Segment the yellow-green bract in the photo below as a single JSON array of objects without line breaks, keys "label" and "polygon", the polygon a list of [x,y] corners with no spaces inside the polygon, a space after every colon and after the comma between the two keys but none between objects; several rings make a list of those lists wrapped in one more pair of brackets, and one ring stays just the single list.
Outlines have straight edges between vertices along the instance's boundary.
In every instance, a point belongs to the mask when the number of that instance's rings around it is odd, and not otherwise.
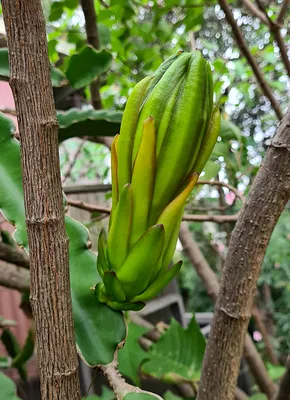
[{"label": "yellow-green bract", "polygon": [[98,300],[117,310],[138,310],[144,307],[146,301],[157,295],[180,270],[181,261],[169,269],[170,262],[174,253],[185,203],[213,149],[220,129],[220,112],[213,104],[212,77],[210,66],[198,51],[187,53],[180,52],[169,58],[159,67],[154,76],[145,78],[135,86],[128,100],[122,121],[120,135],[116,136],[112,146],[112,207],[108,237],[102,232],[99,237],[97,266],[103,282],[95,287]]}]

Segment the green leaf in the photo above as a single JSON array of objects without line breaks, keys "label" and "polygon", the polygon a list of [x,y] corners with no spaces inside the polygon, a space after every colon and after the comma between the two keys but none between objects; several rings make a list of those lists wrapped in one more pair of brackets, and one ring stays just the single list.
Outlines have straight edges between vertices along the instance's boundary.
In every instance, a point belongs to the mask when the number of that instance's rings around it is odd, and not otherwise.
[{"label": "green leaf", "polygon": [[19,144],[17,140],[12,137],[15,129],[12,120],[0,112],[0,147],[1,151],[0,162],[0,207],[6,219],[13,223],[16,228],[14,235],[16,242],[27,249],[28,243],[25,220],[24,204],[23,199],[22,180],[20,166],[20,159]]},{"label": "green leaf", "polygon": [[101,46],[104,47],[110,44],[111,40],[111,33],[107,26],[101,23],[98,23],[98,30]]},{"label": "green leaf", "polygon": [[[6,48],[0,48],[0,80],[8,81],[10,76],[9,65],[8,53],[8,49]],[[63,72],[59,69],[51,65],[51,78],[53,87],[60,87],[65,85],[69,83],[68,82]]]},{"label": "green leaf", "polygon": [[276,380],[280,379],[283,375],[285,373],[286,369],[284,366],[274,365],[270,363],[268,363],[266,364],[269,375],[272,380]]},{"label": "green leaf", "polygon": [[10,368],[11,364],[11,359],[8,357],[4,356],[0,356],[0,368],[5,369]]},{"label": "green leaf", "polygon": [[9,64],[8,53],[8,49],[6,48],[0,48],[0,80],[9,80]]},{"label": "green leaf", "polygon": [[211,160],[209,160],[206,164],[204,170],[204,174],[201,178],[202,180],[206,180],[211,179],[214,177],[216,177],[219,172],[221,168],[221,167],[220,163],[215,162]]},{"label": "green leaf", "polygon": [[171,392],[172,391],[167,390],[164,394],[163,396],[164,400],[180,400],[183,398],[181,397],[180,397]]},{"label": "green leaf", "polygon": [[143,363],[142,371],[146,374],[170,383],[176,383],[184,381],[193,381],[198,380],[200,376],[203,357],[205,349],[205,340],[194,317],[193,317],[187,329],[183,329],[174,318],[169,328],[156,344],[153,344],[148,351],[148,360]]},{"label": "green leaf", "polygon": [[101,280],[96,267],[96,255],[87,248],[89,241],[89,234],[87,229],[81,224],[70,217],[66,216],[65,220],[67,233],[70,239],[69,249],[70,261],[71,295],[72,295],[73,313],[77,345],[84,359],[88,365],[93,366],[100,364],[107,364],[112,361],[114,352],[117,346],[125,337],[126,331],[122,313],[114,311],[106,305],[97,302],[92,287]]},{"label": "green leaf", "polygon": [[[20,346],[17,339],[13,333],[8,329],[4,329],[2,334],[1,336],[1,340],[6,350],[10,357],[14,359],[21,352],[20,347]],[[23,380],[26,380],[27,376],[27,372],[25,366],[23,365],[18,365],[14,367],[17,368],[18,372],[20,376]]]},{"label": "green leaf", "polygon": [[68,84],[68,82],[64,73],[59,69],[53,66],[51,66],[50,71],[51,75],[52,85],[54,87],[60,87],[64,86]]},{"label": "green leaf", "polygon": [[[122,313],[114,311],[104,304],[98,304],[94,296],[94,291],[90,288],[101,280],[96,268],[96,257],[87,247],[89,239],[88,232],[84,226],[68,216],[65,218],[70,250],[69,256],[72,299],[77,345],[83,357],[89,365],[106,364],[111,362],[117,345],[125,338],[126,331]],[[20,151],[19,144],[12,136],[13,123],[1,113],[0,115],[0,207],[8,220],[13,222],[17,229],[15,236],[18,242],[28,248],[28,243],[26,234],[20,162]],[[13,359],[20,351],[16,349],[12,355]]]},{"label": "green leaf", "polygon": [[14,382],[4,374],[5,373],[0,372],[0,382],[1,394],[1,398],[7,400],[20,400],[20,398],[16,396],[16,388]]},{"label": "green leaf", "polygon": [[66,112],[58,112],[57,115],[59,123],[59,141],[61,142],[72,137],[91,136],[114,136],[119,133],[122,116],[122,112],[113,112],[106,110],[95,110],[91,109],[87,110],[81,110],[73,108]]},{"label": "green leaf", "polygon": [[[157,396],[157,395],[155,396],[148,393],[141,393],[131,392],[124,396],[123,400],[156,400]],[[158,398],[160,398],[159,395]]]},{"label": "green leaf", "polygon": [[17,368],[21,367],[30,359],[33,354],[34,350],[34,338],[33,331],[29,330],[28,336],[25,342],[24,346],[21,350],[13,360],[11,366]]},{"label": "green leaf", "polygon": [[73,88],[78,89],[89,85],[98,78],[98,77],[109,69],[112,59],[112,55],[106,50],[97,51],[91,46],[87,45],[80,50],[80,52],[71,56],[68,65],[66,72],[66,75],[71,84]]},{"label": "green leaf", "polygon": [[83,398],[83,400],[113,400],[115,399],[115,395],[113,391],[105,386],[103,386],[102,389],[102,393],[100,396],[94,395],[87,397]]},{"label": "green leaf", "polygon": [[141,347],[138,340],[142,335],[148,331],[148,329],[136,325],[130,322],[128,325],[128,333],[124,347],[118,351],[119,372],[132,380],[135,385],[140,386],[140,378],[138,369],[142,361],[146,358],[147,354]]},{"label": "green leaf", "polygon": [[249,398],[249,400],[267,400],[267,396],[261,393],[258,393],[254,395]]},{"label": "green leaf", "polygon": [[225,140],[237,140],[239,141],[241,137],[241,133],[239,128],[234,124],[230,121],[224,118],[221,118],[221,123],[220,136]]}]

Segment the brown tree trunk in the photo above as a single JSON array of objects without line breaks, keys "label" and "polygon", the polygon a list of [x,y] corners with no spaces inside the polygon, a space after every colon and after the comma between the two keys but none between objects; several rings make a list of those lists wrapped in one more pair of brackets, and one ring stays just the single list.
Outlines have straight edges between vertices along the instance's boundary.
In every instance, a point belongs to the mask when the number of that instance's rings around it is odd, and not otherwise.
[{"label": "brown tree trunk", "polygon": [[[207,262],[195,241],[192,238],[191,233],[184,222],[181,225],[180,233],[179,237],[185,253],[188,257],[202,281],[209,295],[213,300],[214,303],[218,296],[220,283],[217,276],[210,267]],[[275,392],[276,386],[270,378],[262,359],[253,342],[249,334],[247,334],[244,346],[244,356],[252,374],[258,386],[262,392],[266,394],[269,400]]]},{"label": "brown tree trunk", "polygon": [[224,268],[220,291],[215,307],[215,311],[210,335],[207,344],[198,396],[197,400],[232,400],[238,374],[244,341],[256,291],[256,285],[264,255],[273,230],[282,212],[290,197],[290,108],[282,121],[276,135],[267,152],[263,163],[253,184],[248,198],[241,212],[231,238],[229,249]]},{"label": "brown tree trunk", "polygon": [[68,240],[65,231],[58,149],[58,126],[53,98],[46,38],[46,29],[40,0],[3,0],[2,5],[8,43],[10,70],[10,83],[15,99],[19,127],[25,208],[30,254],[31,289],[30,298],[35,322],[42,400],[80,400],[80,394],[77,357],[75,344],[70,293],[68,250]]}]

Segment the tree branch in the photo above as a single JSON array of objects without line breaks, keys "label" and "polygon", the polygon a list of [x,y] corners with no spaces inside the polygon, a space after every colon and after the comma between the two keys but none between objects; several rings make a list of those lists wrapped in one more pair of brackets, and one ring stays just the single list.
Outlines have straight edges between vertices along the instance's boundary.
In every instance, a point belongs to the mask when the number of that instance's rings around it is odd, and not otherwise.
[{"label": "tree branch", "polygon": [[50,66],[47,49],[46,28],[40,0],[2,0],[2,7],[7,37],[10,69],[10,82],[16,106],[19,127],[25,211],[30,255],[30,300],[35,324],[42,399],[57,400],[80,400],[80,390],[71,303],[69,271],[68,244],[65,228],[58,148],[58,128],[50,74]]},{"label": "tree branch", "polygon": [[[99,34],[98,32],[97,17],[95,9],[94,0],[79,0],[84,14],[85,22],[85,26],[88,44],[89,44],[96,49],[100,48]],[[91,99],[92,106],[97,110],[102,109],[102,104],[101,97],[99,89],[100,85],[100,80],[98,79],[90,85]],[[99,136],[100,137],[87,137],[86,139],[94,142],[101,143],[110,148],[112,143],[112,138]]]},{"label": "tree branch", "polygon": [[103,372],[114,392],[116,396],[117,400],[122,400],[127,394],[132,392],[137,393],[148,394],[155,397],[159,400],[163,400],[161,397],[154,393],[149,392],[142,390],[138,387],[129,384],[125,381],[121,375],[118,370],[117,351],[116,351],[114,359],[110,364],[106,365],[100,365],[100,368]]},{"label": "tree branch", "polygon": [[232,12],[226,0],[218,0],[220,5],[226,16],[226,18],[232,29],[233,34],[236,40],[238,46],[250,65],[262,90],[264,94],[269,100],[276,114],[278,119],[281,120],[283,116],[283,114],[279,104],[273,94],[271,89],[266,80],[258,64],[249,49],[244,38],[241,30],[237,24],[235,20]]},{"label": "tree branch", "polygon": [[276,21],[272,21],[267,12],[263,4],[260,0],[256,0],[259,8],[259,12],[261,12],[264,16],[266,20],[266,24],[268,25],[269,29],[273,36],[279,48],[281,56],[282,62],[283,62],[287,72],[287,73],[290,78],[290,61],[288,55],[288,51],[283,38],[282,39],[281,30],[281,25],[277,23],[277,19]]},{"label": "tree branch", "polygon": [[71,174],[75,164],[83,148],[84,144],[84,143],[82,140],[78,147],[70,163],[69,164],[67,171],[64,176],[62,182],[62,184],[64,184],[68,178],[69,178]]},{"label": "tree branch", "polygon": [[17,250],[17,249],[2,242],[0,242],[0,260],[2,260],[15,265],[20,266],[24,268],[29,269],[29,258],[25,252]]},{"label": "tree branch", "polygon": [[273,400],[290,400],[290,356],[288,356],[286,364],[286,370],[280,382],[278,390]]},{"label": "tree branch", "polygon": [[[195,241],[193,240],[190,232],[185,223],[182,223],[179,237],[185,253],[191,262],[197,273],[201,279],[205,287],[207,292],[212,299],[214,304],[218,296],[220,288],[218,277],[210,267],[207,262]],[[247,334],[244,346],[244,356],[255,379],[261,391],[271,398],[274,392],[276,387],[270,378],[263,362],[249,334]],[[227,400],[230,398],[221,397],[220,400]],[[208,397],[213,400],[214,398]]]},{"label": "tree branch", "polygon": [[252,310],[252,315],[253,317],[258,330],[260,331],[265,347],[265,351],[267,355],[270,362],[274,365],[279,365],[278,357],[277,356],[275,352],[268,333],[260,311],[257,306],[254,305],[253,309]]},{"label": "tree branch", "polygon": [[30,290],[29,289],[30,274],[28,270],[11,264],[0,262],[0,285],[8,288],[17,290],[21,292]]},{"label": "tree branch", "polygon": [[273,230],[282,212],[290,197],[290,108],[284,117],[274,138],[267,152],[263,163],[252,186],[248,199],[243,207],[231,238],[229,249],[224,267],[220,291],[215,307],[215,311],[210,334],[207,345],[198,396],[198,400],[233,399],[233,390],[235,386],[238,374],[243,344],[249,320],[261,265]]},{"label": "tree branch", "polygon": [[284,0],[281,6],[281,8],[278,16],[276,20],[276,23],[280,25],[282,25],[284,20],[284,18],[287,12],[287,10],[289,6],[290,0]]},{"label": "tree branch", "polygon": [[264,24],[268,25],[268,20],[264,13],[260,11],[258,7],[250,0],[242,0],[242,1],[244,5],[253,16],[261,20]]}]

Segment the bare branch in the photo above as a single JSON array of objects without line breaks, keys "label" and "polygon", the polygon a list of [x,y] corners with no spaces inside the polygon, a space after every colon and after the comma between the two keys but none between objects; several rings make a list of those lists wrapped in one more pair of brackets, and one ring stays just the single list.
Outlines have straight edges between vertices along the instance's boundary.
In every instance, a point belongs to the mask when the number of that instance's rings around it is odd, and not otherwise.
[{"label": "bare branch", "polygon": [[244,38],[241,30],[237,24],[231,9],[228,4],[226,0],[218,0],[220,5],[226,16],[228,22],[232,28],[232,31],[235,38],[238,46],[250,65],[262,90],[264,94],[269,100],[276,114],[278,119],[281,120],[283,116],[283,114],[279,104],[273,94],[271,89],[266,80],[258,64],[253,56],[250,51]]},{"label": "bare branch", "polygon": [[[94,0],[80,0],[81,6],[84,14],[85,20],[85,25],[87,37],[87,41],[90,45],[96,49],[99,49],[100,45],[99,38],[97,23],[97,17],[94,4]],[[99,82],[98,80],[92,83],[90,88],[91,92],[91,100],[92,104],[95,109],[101,109],[102,105],[101,98],[99,90]]]},{"label": "bare branch", "polygon": [[102,370],[114,392],[116,396],[117,400],[122,400],[127,394],[132,392],[137,393],[149,394],[150,395],[157,398],[159,400],[163,400],[161,397],[154,393],[149,392],[142,390],[138,387],[133,386],[127,383],[122,377],[118,370],[117,352],[116,350],[115,357],[113,362],[107,365],[100,365],[100,369]]},{"label": "bare branch", "polygon": [[281,34],[281,26],[276,22],[278,21],[272,21],[267,12],[261,0],[256,0],[257,4],[258,4],[259,10],[264,16],[265,17],[267,22],[266,23],[269,27],[269,29],[273,36],[279,48],[282,61],[283,62],[287,72],[287,73],[290,78],[290,61],[288,55],[288,50]]},{"label": "bare branch", "polygon": [[290,0],[284,0],[281,6],[280,12],[276,20],[276,22],[278,25],[282,25],[290,3]]},{"label": "bare branch", "polygon": [[[284,117],[274,138],[267,152],[263,163],[252,186],[248,199],[243,207],[232,235],[224,268],[220,291],[215,307],[214,319],[206,350],[198,396],[198,400],[229,399],[233,398],[233,390],[237,379],[244,340],[251,312],[261,265],[273,230],[282,212],[290,197],[290,108]],[[214,368],[217,362],[220,368]],[[215,377],[209,380],[208,377]]]},{"label": "bare branch", "polygon": [[254,305],[253,309],[252,310],[252,315],[256,324],[257,328],[261,334],[265,347],[265,350],[267,354],[269,361],[274,365],[279,365],[278,357],[277,356],[275,352],[268,333],[260,311],[257,306]]},{"label": "bare branch", "polygon": [[21,292],[29,290],[30,274],[28,270],[8,263],[0,262],[0,285],[8,288],[17,290]]},{"label": "bare branch", "polygon": [[20,266],[24,268],[29,269],[29,258],[25,252],[21,250],[19,250],[2,242],[0,242],[0,259],[15,265]]},{"label": "bare branch", "polygon": [[[208,294],[212,298],[214,303],[218,296],[220,288],[218,277],[210,267],[196,243],[192,238],[191,234],[185,223],[182,222],[179,237],[185,253],[188,257],[204,285]],[[273,394],[276,387],[270,378],[263,362],[249,334],[247,334],[244,346],[244,356],[255,379],[260,389],[264,394],[265,392],[270,399]],[[212,396],[208,398],[212,400]]]},{"label": "bare branch", "polygon": [[82,140],[78,147],[70,163],[69,164],[67,171],[64,176],[62,180],[62,184],[64,184],[69,177],[70,177],[75,164],[83,148],[84,144],[84,143]]},{"label": "bare branch", "polygon": [[111,210],[109,207],[107,207],[100,205],[95,205],[87,203],[82,201],[70,199],[71,198],[67,198],[67,204],[76,208],[77,208],[91,212],[98,212],[108,214],[110,214]]},{"label": "bare branch", "polygon": [[244,5],[253,16],[261,20],[264,24],[268,25],[268,20],[264,13],[260,11],[258,7],[250,0],[242,0],[242,1]]},{"label": "bare branch", "polygon": [[286,368],[286,370],[280,382],[278,390],[273,400],[289,400],[290,396],[290,355],[288,355],[287,361],[285,366]]}]

